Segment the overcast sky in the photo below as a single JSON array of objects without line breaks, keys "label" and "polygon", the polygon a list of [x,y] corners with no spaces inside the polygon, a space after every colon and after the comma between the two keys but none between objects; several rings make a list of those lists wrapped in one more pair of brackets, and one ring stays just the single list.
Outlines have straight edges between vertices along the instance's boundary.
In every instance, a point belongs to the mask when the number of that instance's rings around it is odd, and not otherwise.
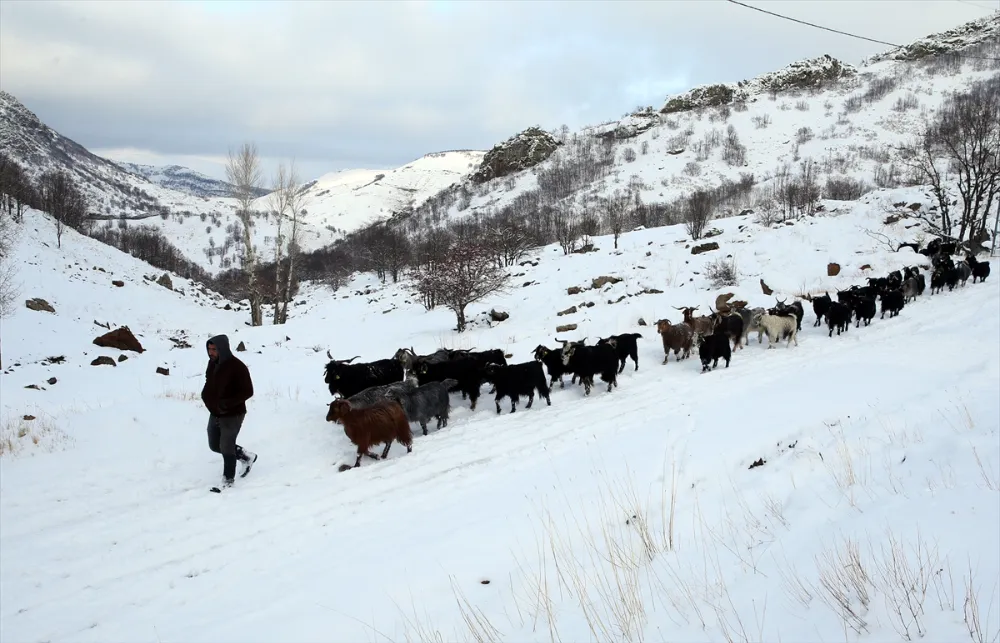
[{"label": "overcast sky", "polygon": [[[796,24],[720,0],[577,2],[439,0],[406,2],[268,2],[239,0],[114,2],[3,0],[0,4],[0,89],[8,90],[51,127],[96,152],[116,159],[157,164],[178,163],[221,178],[226,150],[246,140],[256,141],[269,171],[277,159],[295,157],[306,180],[336,169],[396,167],[431,151],[487,148],[528,126],[575,128],[616,118],[639,105],[661,106],[666,96],[700,84],[742,80],[824,52],[851,64],[886,48]],[[877,39],[902,43],[988,15],[1000,5],[999,0],[744,0],[747,4]]]}]

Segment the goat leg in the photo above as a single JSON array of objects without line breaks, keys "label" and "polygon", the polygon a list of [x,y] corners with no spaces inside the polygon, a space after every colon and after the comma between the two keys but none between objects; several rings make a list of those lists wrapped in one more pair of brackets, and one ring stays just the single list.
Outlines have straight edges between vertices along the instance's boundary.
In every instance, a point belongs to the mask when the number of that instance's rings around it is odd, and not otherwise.
[{"label": "goat leg", "polygon": [[534,389],[532,389],[532,393],[528,396],[528,401],[525,407],[526,409],[530,409],[533,403],[534,397]]},{"label": "goat leg", "polygon": [[386,442],[385,448],[382,450],[381,459],[385,460],[386,459],[392,443],[391,439]]},{"label": "goat leg", "polygon": [[421,421],[420,424],[424,436],[428,435],[427,421]]}]

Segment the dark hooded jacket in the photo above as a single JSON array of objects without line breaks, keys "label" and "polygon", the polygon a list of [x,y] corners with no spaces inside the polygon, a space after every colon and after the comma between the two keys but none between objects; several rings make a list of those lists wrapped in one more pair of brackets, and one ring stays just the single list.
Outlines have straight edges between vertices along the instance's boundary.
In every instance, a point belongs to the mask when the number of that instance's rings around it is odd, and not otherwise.
[{"label": "dark hooded jacket", "polygon": [[219,357],[214,361],[210,359],[207,367],[205,384],[201,393],[201,397],[207,409],[216,416],[235,416],[247,413],[245,401],[253,396],[253,386],[249,371],[244,363],[232,354],[228,338],[225,334],[210,338],[206,343],[206,352],[209,344],[215,344]]}]

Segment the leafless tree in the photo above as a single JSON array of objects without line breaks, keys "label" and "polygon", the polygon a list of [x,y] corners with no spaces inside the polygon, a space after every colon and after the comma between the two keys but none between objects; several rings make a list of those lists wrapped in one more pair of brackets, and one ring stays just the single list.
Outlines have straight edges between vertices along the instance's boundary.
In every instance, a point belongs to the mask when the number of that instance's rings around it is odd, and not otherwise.
[{"label": "leafless tree", "polygon": [[565,255],[567,255],[575,250],[576,246],[576,241],[579,235],[579,225],[578,216],[562,207],[558,207],[553,213],[553,225],[556,238]]},{"label": "leafless tree", "polygon": [[0,214],[5,213],[19,224],[23,219],[25,208],[39,205],[34,187],[21,166],[3,154],[0,154]]},{"label": "leafless tree", "polygon": [[[936,234],[959,241],[981,242],[989,236],[987,230],[991,213],[1000,205],[1000,76],[975,83],[968,91],[953,94],[942,106],[933,122],[928,123],[918,140],[901,152],[915,180],[929,185],[937,203],[939,214],[933,218],[916,213],[912,215],[925,221]],[[952,211],[953,199],[948,187],[953,181],[957,190],[960,211]]]},{"label": "leafless tree", "polygon": [[85,198],[67,174],[60,170],[51,170],[43,175],[40,180],[40,203],[41,209],[47,212],[53,217],[56,229],[57,247],[61,248],[61,239],[66,226],[83,231],[87,223]]},{"label": "leafless tree", "polygon": [[517,215],[512,210],[506,209],[491,217],[484,222],[486,229],[485,242],[493,252],[499,267],[509,267],[522,259],[531,248],[535,246],[532,237],[523,219]]},{"label": "leafless tree", "polygon": [[268,201],[272,212],[276,217],[276,225],[274,259],[275,268],[274,297],[274,308],[273,325],[282,324],[281,318],[282,302],[284,290],[284,281],[282,277],[282,265],[285,240],[283,234],[283,223],[289,209],[288,199],[290,193],[288,187],[288,175],[284,163],[279,163],[272,181],[272,191],[268,197]]},{"label": "leafless tree", "polygon": [[299,251],[299,230],[300,218],[306,214],[307,198],[293,160],[286,175],[286,185],[288,213],[290,224],[290,230],[287,242],[287,268],[285,277],[284,290],[281,300],[281,308],[280,323],[286,323],[288,306],[291,299],[295,277],[296,261]]},{"label": "leafless tree", "polygon": [[618,241],[626,225],[630,215],[629,208],[632,201],[630,194],[624,193],[620,190],[616,190],[611,196],[602,200],[602,206],[605,216],[606,227],[612,232],[614,240],[614,248],[618,250]]},{"label": "leafless tree", "polygon": [[19,233],[18,225],[12,217],[0,214],[0,319],[5,318],[13,312],[15,302],[18,296],[18,289],[16,281],[17,270],[13,255]]},{"label": "leafless tree", "polygon": [[688,197],[685,210],[685,227],[692,240],[696,240],[700,239],[711,217],[714,206],[713,200],[711,194],[704,190],[697,190]]},{"label": "leafless tree", "polygon": [[260,326],[263,322],[262,304],[263,295],[259,286],[256,272],[257,258],[252,236],[253,216],[253,203],[256,198],[256,193],[262,184],[262,171],[256,145],[252,143],[244,143],[237,151],[229,150],[226,172],[231,196],[236,202],[237,215],[242,225],[243,257],[242,266],[247,282],[247,294],[250,304],[252,326]]},{"label": "leafless tree", "polygon": [[421,268],[414,270],[413,276],[419,293],[432,292],[437,301],[454,312],[457,320],[457,332],[463,332],[466,328],[466,306],[495,293],[504,292],[507,288],[510,277],[506,270],[498,266],[489,248],[472,240],[461,240],[452,244],[443,260],[436,263],[432,269]]}]

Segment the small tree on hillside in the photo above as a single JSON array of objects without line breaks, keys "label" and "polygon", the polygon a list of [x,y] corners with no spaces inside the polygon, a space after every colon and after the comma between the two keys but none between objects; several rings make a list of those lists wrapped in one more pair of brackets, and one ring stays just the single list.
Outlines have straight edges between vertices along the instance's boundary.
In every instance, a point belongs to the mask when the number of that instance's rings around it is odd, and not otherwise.
[{"label": "small tree on hillside", "polygon": [[710,219],[714,205],[712,196],[708,191],[702,190],[697,190],[688,198],[685,209],[685,227],[692,240],[696,240],[700,239]]},{"label": "small tree on hillside", "polygon": [[61,239],[66,226],[81,231],[86,227],[87,220],[86,213],[86,199],[66,173],[60,170],[51,170],[43,175],[40,180],[40,201],[41,209],[49,213],[53,218],[55,223],[57,240],[57,247],[61,248]]},{"label": "small tree on hillside", "polygon": [[275,264],[274,309],[273,324],[277,325],[282,323],[281,318],[281,307],[284,291],[284,281],[282,277],[282,264],[285,241],[283,234],[283,225],[285,217],[289,210],[288,199],[290,195],[288,187],[288,174],[283,163],[279,163],[272,182],[272,191],[268,197],[269,205],[276,218],[276,231],[274,260]]},{"label": "small tree on hillside", "polygon": [[263,298],[256,273],[257,259],[252,237],[253,215],[253,202],[256,198],[256,193],[262,184],[262,172],[256,145],[252,143],[244,143],[236,152],[230,149],[226,168],[227,180],[230,185],[230,195],[236,202],[236,212],[242,226],[243,257],[242,264],[247,286],[247,294],[250,304],[252,326],[260,326],[263,322],[262,304]]},{"label": "small tree on hillside", "polygon": [[286,186],[290,228],[287,243],[287,267],[283,295],[281,299],[281,308],[280,323],[287,323],[287,318],[288,305],[291,300],[296,268],[296,261],[299,251],[299,228],[300,218],[306,214],[306,197],[293,160],[286,175]]},{"label": "small tree on hillside", "polygon": [[632,202],[632,198],[628,193],[624,193],[620,190],[616,190],[611,196],[602,200],[602,206],[604,213],[606,226],[612,232],[614,240],[614,248],[618,250],[618,241],[625,227],[630,215],[629,209]]},{"label": "small tree on hillside", "polygon": [[433,293],[438,303],[447,307],[455,313],[457,322],[456,330],[461,333],[466,329],[465,311],[467,306],[490,295],[506,291],[510,277],[506,270],[498,266],[490,249],[479,243],[469,240],[455,242],[449,249],[446,256],[431,269],[418,269],[414,271],[414,277],[418,291],[422,293]]}]

